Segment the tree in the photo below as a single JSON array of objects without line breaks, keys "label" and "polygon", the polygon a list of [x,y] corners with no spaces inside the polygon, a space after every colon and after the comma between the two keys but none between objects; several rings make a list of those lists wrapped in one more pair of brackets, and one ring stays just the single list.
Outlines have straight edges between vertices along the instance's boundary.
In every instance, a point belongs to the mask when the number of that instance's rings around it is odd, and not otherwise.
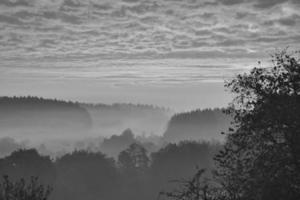
[{"label": "tree", "polygon": [[10,155],[0,159],[0,176],[8,175],[12,181],[16,181],[22,178],[26,180],[26,181],[30,180],[32,176],[35,177],[39,177],[39,181],[44,184],[53,184],[56,177],[56,173],[55,168],[49,156],[42,156],[34,149],[28,149],[26,150],[19,150],[15,151]]},{"label": "tree", "polygon": [[136,143],[133,143],[125,150],[119,153],[118,160],[120,167],[128,172],[130,171],[143,172],[148,168],[149,163],[149,159],[147,155],[147,150],[142,146]]},{"label": "tree", "polygon": [[148,184],[147,186],[148,180],[147,174],[149,165],[149,159],[147,155],[147,152],[145,148],[139,144],[133,143],[125,150],[120,153],[118,157],[118,162],[120,171],[122,188],[121,193],[123,199],[146,199],[147,193],[149,190]]},{"label": "tree", "polygon": [[161,197],[161,196],[176,200],[216,200],[220,200],[220,195],[218,195],[219,191],[217,188],[212,186],[214,184],[210,183],[209,183],[208,179],[202,177],[204,176],[205,170],[203,169],[198,169],[197,167],[197,170],[193,177],[189,179],[178,180],[170,181],[173,183],[179,184],[178,188],[169,192],[163,192],[165,191],[160,192],[159,197]]},{"label": "tree", "polygon": [[239,75],[233,80],[225,84],[236,96],[227,112],[234,116],[234,120],[233,127],[229,131],[224,149],[216,157],[216,162],[218,166],[218,170],[217,175],[227,194],[228,199],[237,200],[243,199],[252,200],[266,200],[270,199],[275,200],[279,199],[291,200],[300,199],[300,107],[300,68],[299,51],[289,55],[285,49],[284,51],[274,54],[273,59],[273,66],[268,68],[255,68],[248,74]]},{"label": "tree", "polygon": [[9,176],[4,176],[1,184],[0,185],[0,199],[3,200],[47,200],[52,190],[53,189],[49,186],[44,186],[39,184],[38,182],[38,178],[34,177],[31,177],[30,181],[26,183],[25,179],[19,179],[21,180],[15,182],[11,182],[8,177]]},{"label": "tree", "polygon": [[[169,144],[158,151],[159,152],[152,153],[151,157],[150,180],[149,190],[151,190],[151,193],[157,195],[158,192],[162,190],[171,191],[173,187],[169,184],[165,184],[172,180],[179,180],[183,177],[193,177],[194,175],[195,166],[197,166],[201,169],[203,168],[207,169],[206,173],[201,175],[201,179],[207,179],[211,177],[210,171],[213,167],[214,162],[213,160],[213,156],[221,147],[221,145],[208,142],[183,141],[178,144]],[[152,196],[153,197],[148,199],[154,199],[156,196]]]},{"label": "tree", "polygon": [[195,166],[199,166],[201,168],[212,169],[214,162],[212,158],[215,153],[220,149],[220,145],[207,142],[184,141],[177,144],[169,144],[158,151],[159,152],[152,153],[151,158],[152,162],[151,165],[151,173],[153,178],[157,179],[156,185],[161,184],[171,179],[177,179],[183,177],[188,177],[192,175]]},{"label": "tree", "polygon": [[225,130],[229,127],[232,120],[229,115],[224,114],[223,109],[205,109],[203,110],[199,109],[193,111],[176,114],[172,116],[168,123],[166,131],[164,133],[163,138],[165,141],[174,143],[186,140],[194,140],[196,141],[205,139],[206,140],[216,140],[214,139],[224,140],[224,136],[219,134],[220,132]]},{"label": "tree", "polygon": [[118,198],[116,196],[118,193],[119,186],[117,181],[117,173],[114,161],[113,159],[108,158],[103,154],[99,152],[76,151],[65,155],[57,159],[55,164],[57,169],[58,176],[55,187],[56,189],[54,193],[54,199],[68,199],[79,200],[83,199],[88,200],[101,199],[105,199],[109,200]]},{"label": "tree", "polygon": [[116,158],[121,151],[125,149],[131,144],[135,142],[136,142],[135,137],[131,129],[127,129],[123,131],[121,135],[112,135],[110,138],[104,139],[102,144],[101,145],[101,151],[106,154]]}]

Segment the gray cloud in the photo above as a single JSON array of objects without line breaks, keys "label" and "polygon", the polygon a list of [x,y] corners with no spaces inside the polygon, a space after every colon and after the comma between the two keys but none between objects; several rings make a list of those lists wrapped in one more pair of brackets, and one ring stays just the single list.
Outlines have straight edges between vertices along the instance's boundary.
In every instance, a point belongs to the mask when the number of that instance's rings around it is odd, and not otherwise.
[{"label": "gray cloud", "polygon": [[63,7],[67,6],[65,7],[71,7],[71,8],[75,7],[76,8],[81,6],[82,5],[80,1],[78,0],[64,0],[62,4],[62,8]]},{"label": "gray cloud", "polygon": [[288,1],[289,0],[257,0],[257,1],[254,5],[254,7],[262,9],[265,9],[270,8],[279,4],[281,4]]},{"label": "gray cloud", "polygon": [[265,21],[264,20],[263,25],[270,26],[272,27],[273,26],[277,24],[279,25],[291,27],[298,25],[296,24],[299,23],[300,19],[300,16],[295,14],[287,17],[286,17],[270,20]]},{"label": "gray cloud", "polygon": [[[0,3],[0,5],[3,5],[9,7],[23,6],[27,7],[28,6],[32,6],[32,4],[30,2],[30,0],[1,0]],[[31,1],[32,3],[33,1],[33,0]]]},{"label": "gray cloud", "polygon": [[292,17],[278,19],[277,22],[282,25],[289,26],[295,26],[297,22],[297,17],[299,20],[299,16],[290,16]]},{"label": "gray cloud", "polygon": [[219,2],[225,5],[232,5],[241,4],[245,2],[245,0],[220,0]]},{"label": "gray cloud", "polygon": [[111,10],[113,7],[108,3],[100,4],[94,3],[93,2],[92,7],[97,10],[102,10],[106,11],[107,10]]},{"label": "gray cloud", "polygon": [[123,0],[123,2],[130,3],[136,3],[140,1],[138,0]]},{"label": "gray cloud", "polygon": [[[299,21],[297,13],[299,9],[298,1],[291,0],[257,0],[253,1],[235,0],[224,0],[220,1],[210,0],[193,1],[189,0],[174,1],[138,0],[93,0],[89,1],[69,0],[10,1],[4,0],[0,2],[0,43],[1,59],[0,64],[10,66],[12,62],[16,66],[26,63],[28,67],[34,62],[48,64],[54,62],[64,62],[60,66],[64,70],[75,63],[81,66],[89,64],[91,66],[98,65],[98,60],[114,60],[121,59],[130,60],[153,59],[203,59],[208,60],[225,59],[232,60],[239,59],[243,61],[266,55],[273,48],[281,48],[289,45],[299,49]],[[40,64],[34,68],[39,68]]]},{"label": "gray cloud", "polygon": [[17,25],[22,25],[22,23],[18,18],[11,16],[1,15],[0,13],[0,24],[1,22],[10,25],[8,24]]}]

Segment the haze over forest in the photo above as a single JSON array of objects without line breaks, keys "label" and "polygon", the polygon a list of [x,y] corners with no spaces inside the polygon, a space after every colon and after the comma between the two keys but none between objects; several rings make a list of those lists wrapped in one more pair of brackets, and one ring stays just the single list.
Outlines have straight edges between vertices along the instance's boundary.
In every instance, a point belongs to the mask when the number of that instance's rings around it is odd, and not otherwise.
[{"label": "haze over forest", "polygon": [[209,141],[214,140],[222,142],[224,138],[220,134],[222,130],[228,129],[230,124],[231,118],[227,116],[219,109],[196,110],[192,112],[180,113],[175,114],[169,109],[150,105],[116,104],[109,105],[103,104],[88,104],[58,100],[45,99],[36,97],[0,97],[0,107],[1,113],[0,117],[1,137],[5,137],[0,142],[6,145],[2,149],[1,155],[7,154],[21,147],[38,147],[42,153],[53,155],[65,153],[78,149],[101,150],[111,156],[116,156],[131,144],[137,142],[145,143],[148,147],[150,151],[154,151],[163,145],[168,142],[177,142],[185,140],[194,140],[198,141],[203,140]]},{"label": "haze over forest", "polygon": [[253,200],[300,200],[300,0],[75,0],[0,0],[0,200]]}]

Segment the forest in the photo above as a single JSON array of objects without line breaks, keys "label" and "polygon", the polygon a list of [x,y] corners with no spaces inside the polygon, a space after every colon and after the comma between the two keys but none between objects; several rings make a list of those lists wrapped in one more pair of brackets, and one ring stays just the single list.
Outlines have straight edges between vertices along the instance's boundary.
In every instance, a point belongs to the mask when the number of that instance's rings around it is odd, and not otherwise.
[{"label": "forest", "polygon": [[0,171],[2,176],[7,175],[11,181],[17,181],[21,177],[28,181],[33,177],[38,177],[39,184],[50,185],[53,189],[50,199],[116,199],[155,199],[162,188],[171,188],[168,184],[169,180],[193,175],[197,165],[198,167],[212,169],[213,165],[213,155],[222,147],[218,144],[190,142],[182,142],[178,144],[170,144],[156,152],[149,155],[143,146],[134,143],[119,154],[117,159],[110,158],[100,152],[90,152],[83,150],[66,154],[54,160],[47,156],[40,155],[35,149],[19,150],[0,160]]},{"label": "forest", "polygon": [[[16,150],[0,159],[0,173],[3,178],[0,185],[0,199],[9,200],[79,200],[83,199],[90,200],[102,199],[107,200],[152,200],[157,199],[190,200],[300,200],[300,65],[299,52],[291,53],[283,50],[273,55],[273,66],[253,68],[249,73],[240,74],[225,84],[235,97],[228,108],[199,111],[193,111],[186,113],[172,115],[165,132],[161,137],[162,143],[151,150],[148,143],[137,139],[129,128],[119,136],[113,136],[103,141],[104,149],[110,149],[110,143],[120,146],[119,141],[124,141],[124,149],[120,149],[110,155],[102,154],[101,149],[77,149],[56,157],[42,154],[33,148]],[[74,103],[63,103],[59,101],[55,104],[62,105],[87,119],[85,124],[89,124],[90,119],[87,114],[86,110]],[[219,142],[213,140],[207,141],[200,141],[201,137],[195,137],[196,133],[207,132],[207,134],[221,134],[224,139]],[[0,100],[10,105],[6,97]],[[28,109],[22,106],[14,109]],[[14,98],[12,104],[20,99]],[[200,122],[206,125],[199,126]],[[187,139],[181,136],[188,135]],[[7,119],[2,116],[1,120]]]},{"label": "forest", "polygon": [[201,109],[185,112],[175,113],[169,109],[161,107],[156,107],[152,105],[124,104],[91,104],[28,96],[24,97],[0,97],[0,127],[1,133],[0,144],[0,156],[9,155],[12,151],[22,148],[36,148],[39,153],[53,157],[60,156],[66,153],[70,153],[74,150],[85,150],[100,151],[109,156],[116,158],[120,152],[128,147],[131,143],[141,143],[150,153],[157,150],[168,143],[173,142],[178,142],[184,140],[193,140],[197,141],[204,140],[211,141],[209,140],[223,141],[225,137],[220,134],[221,130],[226,130],[230,125],[231,117],[223,113],[222,109]]}]

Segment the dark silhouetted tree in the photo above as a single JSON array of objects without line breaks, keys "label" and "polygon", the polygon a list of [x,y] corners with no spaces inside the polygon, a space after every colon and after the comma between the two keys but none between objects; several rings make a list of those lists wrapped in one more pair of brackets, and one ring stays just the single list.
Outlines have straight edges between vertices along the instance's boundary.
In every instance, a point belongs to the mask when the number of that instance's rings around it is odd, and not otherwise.
[{"label": "dark silhouetted tree", "polygon": [[118,162],[121,176],[122,186],[122,190],[121,192],[123,199],[129,199],[127,200],[136,199],[146,199],[145,195],[146,195],[149,190],[147,178],[148,172],[149,163],[149,159],[145,148],[139,144],[133,143],[125,150],[120,153],[118,157]]},{"label": "dark silhouetted tree", "polygon": [[228,111],[234,115],[235,122],[234,126],[230,129],[224,149],[219,154],[216,158],[218,166],[218,176],[227,194],[228,199],[237,200],[291,200],[300,199],[300,73],[299,52],[295,54],[291,55],[284,51],[273,55],[273,67],[265,68],[255,68],[248,74],[239,75],[226,85],[237,95]]},{"label": "dark silhouetted tree", "polygon": [[19,150],[15,151],[10,155],[0,159],[0,176],[8,175],[12,181],[16,181],[22,179],[29,180],[32,176],[39,177],[39,181],[44,184],[48,184],[52,185],[54,182],[56,177],[56,173],[55,168],[49,156],[42,156],[34,149],[30,149],[26,150]]},{"label": "dark silhouetted tree", "polygon": [[135,142],[136,142],[134,135],[131,129],[127,129],[123,131],[121,135],[113,135],[109,138],[108,139],[104,139],[103,143],[101,145],[101,150],[105,153],[116,158],[117,158],[118,154],[125,149],[131,144]]},{"label": "dark silhouetted tree", "polygon": [[196,110],[188,112],[176,114],[171,118],[169,122],[166,130],[163,136],[164,140],[168,142],[177,142],[187,140],[193,140],[197,141],[202,140],[224,140],[224,136],[218,133],[228,129],[232,120],[231,116],[225,114],[222,109],[206,109],[202,110],[198,109],[200,110]]},{"label": "dark silhouetted tree", "polygon": [[134,170],[140,172],[147,170],[149,163],[149,158],[148,158],[146,149],[141,145],[136,143],[133,143],[125,150],[120,153],[118,157],[118,161],[121,168],[125,170]]},{"label": "dark silhouetted tree", "polygon": [[169,199],[178,200],[221,200],[220,196],[220,190],[216,187],[212,186],[215,184],[210,183],[209,179],[203,177],[205,170],[203,169],[198,169],[197,167],[197,170],[193,177],[189,179],[175,180],[169,182],[177,184],[176,189],[167,192],[163,191],[159,193],[159,199],[165,198]]},{"label": "dark silhouetted tree", "polygon": [[158,193],[162,190],[170,190],[173,188],[167,183],[171,180],[178,180],[184,177],[190,177],[194,175],[195,166],[198,166],[200,168],[206,168],[208,173],[205,173],[205,178],[209,178],[211,176],[210,171],[214,166],[213,157],[219,150],[222,146],[219,144],[215,144],[207,142],[184,141],[177,144],[169,144],[157,152],[151,154],[151,162],[150,175],[149,182],[151,183],[149,187],[150,195],[152,195],[152,199],[154,199]]},{"label": "dark silhouetted tree", "polygon": [[177,144],[169,144],[163,148],[156,152],[151,155],[152,164],[151,165],[151,171],[154,177],[159,177],[163,183],[171,179],[177,179],[183,177],[191,177],[195,166],[199,166],[201,168],[211,169],[213,166],[213,156],[222,146],[218,144],[214,144],[207,142],[184,141]]},{"label": "dark silhouetted tree", "polygon": [[114,161],[113,159],[108,158],[103,154],[99,152],[95,153],[84,151],[76,151],[70,154],[67,154],[57,159],[56,163],[58,178],[53,196],[55,196],[55,199],[90,200],[103,199],[110,200],[116,199],[119,192],[119,185],[117,179],[117,173]]},{"label": "dark silhouetted tree", "polygon": [[52,190],[53,189],[49,186],[45,186],[38,183],[38,178],[34,177],[31,177],[29,181],[26,182],[24,179],[20,179],[19,181],[13,182],[9,180],[8,176],[4,176],[2,181],[0,184],[0,199],[3,200],[47,200]]}]

